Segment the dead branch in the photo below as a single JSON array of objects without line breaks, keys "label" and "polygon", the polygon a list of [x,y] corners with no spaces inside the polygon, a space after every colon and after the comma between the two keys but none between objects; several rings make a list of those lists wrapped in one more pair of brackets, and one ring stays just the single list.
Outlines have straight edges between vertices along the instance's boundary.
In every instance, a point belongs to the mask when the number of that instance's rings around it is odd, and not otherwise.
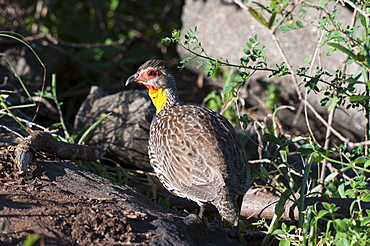
[{"label": "dead branch", "polygon": [[86,145],[81,145],[61,142],[52,137],[51,134],[43,131],[33,131],[27,138],[23,139],[21,143],[16,146],[14,152],[15,152],[15,156],[14,160],[19,169],[19,172],[22,173],[27,170],[28,164],[36,152],[39,151],[54,155],[59,158],[63,159],[74,160],[80,160],[91,161],[101,159],[103,155],[102,151],[96,148],[91,147]]},{"label": "dead branch", "polygon": [[[243,203],[241,211],[241,216],[249,218],[266,219],[268,220],[273,218],[275,212],[275,208],[278,201],[280,197],[263,196],[259,196],[251,194],[246,194],[244,197]],[[341,208],[336,212],[348,218],[350,217],[350,205],[356,200],[349,198],[336,198],[317,197],[313,198],[306,198],[304,208],[305,209],[309,206],[313,205],[317,203],[317,211],[324,209],[322,204],[325,202],[334,204]],[[288,201],[285,205],[285,211],[281,218],[282,220],[291,221],[298,221],[299,217],[299,212],[296,204],[292,201]],[[366,202],[361,202],[361,207],[364,211],[370,208],[370,203]],[[359,209],[356,205],[354,209]]]}]

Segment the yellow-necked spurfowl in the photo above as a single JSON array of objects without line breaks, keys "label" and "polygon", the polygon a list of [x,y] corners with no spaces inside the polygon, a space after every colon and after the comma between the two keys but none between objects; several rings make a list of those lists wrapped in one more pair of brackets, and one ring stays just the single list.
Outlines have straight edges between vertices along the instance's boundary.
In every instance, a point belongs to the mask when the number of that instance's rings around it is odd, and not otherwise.
[{"label": "yellow-necked spurfowl", "polygon": [[220,114],[206,108],[192,105],[181,105],[178,98],[175,81],[171,71],[163,60],[151,59],[140,66],[137,72],[126,81],[126,85],[136,82],[145,86],[156,109],[156,114],[153,119],[150,127],[149,152],[150,162],[160,181],[166,189],[178,196],[187,198],[196,202],[200,207],[199,215],[202,219],[205,206],[209,202],[215,205],[223,219],[229,220],[237,228],[240,209],[237,200],[238,195],[244,195],[250,186],[250,170],[247,158],[240,141],[232,125]]}]

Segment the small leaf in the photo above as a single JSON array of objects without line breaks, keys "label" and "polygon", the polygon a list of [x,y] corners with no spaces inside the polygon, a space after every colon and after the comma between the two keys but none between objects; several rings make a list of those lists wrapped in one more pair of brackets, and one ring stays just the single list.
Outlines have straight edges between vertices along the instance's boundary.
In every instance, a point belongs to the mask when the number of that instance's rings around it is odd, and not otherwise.
[{"label": "small leaf", "polygon": [[7,99],[9,96],[10,95],[4,94],[0,94],[0,97],[3,99]]},{"label": "small leaf", "polygon": [[31,246],[33,245],[39,240],[40,236],[36,234],[37,235],[31,235],[27,236],[27,237],[23,244],[21,245],[26,246]]},{"label": "small leaf", "polygon": [[304,144],[300,146],[297,150],[297,152],[301,153],[303,155],[309,154],[313,152],[315,152],[315,150],[311,144]]},{"label": "small leaf", "polygon": [[112,11],[115,11],[117,8],[119,4],[119,1],[117,0],[111,0],[110,6],[110,10]]},{"label": "small leaf", "polygon": [[229,83],[228,85],[224,86],[222,93],[222,94],[230,92],[234,90],[234,87],[235,89],[238,85],[237,83],[233,82]]},{"label": "small leaf", "polygon": [[330,100],[330,98],[327,97],[323,98],[320,102],[321,106],[325,106]]},{"label": "small leaf", "polygon": [[311,53],[308,58],[304,59],[304,62],[308,64],[311,64],[313,56],[312,55]]},{"label": "small leaf", "polygon": [[365,16],[360,13],[358,13],[359,18],[361,23],[363,27],[368,27],[370,23],[369,18],[366,18]]},{"label": "small leaf", "polygon": [[247,228],[247,225],[241,220],[239,220],[239,227],[244,230],[248,229]]},{"label": "small leaf", "polygon": [[270,30],[273,25],[276,17],[276,12],[273,12],[271,16],[268,24],[268,27]]},{"label": "small leaf", "polygon": [[267,22],[261,14],[262,13],[257,12],[257,11],[250,7],[248,7],[248,9],[249,11],[256,20],[266,27],[269,28],[269,26]]},{"label": "small leaf", "polygon": [[280,146],[283,143],[278,138],[271,134],[265,133],[263,137],[263,141],[264,141],[268,142],[273,143]]},{"label": "small leaf", "polygon": [[264,177],[268,178],[269,176],[267,171],[265,167],[261,166],[260,167],[260,172]]},{"label": "small leaf", "polygon": [[[246,49],[243,50],[246,55],[250,55],[251,54],[251,50],[249,49],[244,48]],[[248,43],[247,42],[247,44],[248,44]]]},{"label": "small leaf", "polygon": [[370,202],[370,193],[365,193],[361,194],[361,201],[366,202]]},{"label": "small leaf", "polygon": [[335,205],[336,204],[326,203],[328,202],[323,202],[322,204],[324,208],[325,209],[330,211],[334,209]]},{"label": "small leaf", "polygon": [[113,113],[111,112],[109,113],[108,113],[99,119],[90,126],[84,133],[81,137],[79,141],[78,140],[78,144],[82,144],[87,140],[90,135],[100,123],[110,115]]},{"label": "small leaf", "polygon": [[247,114],[243,114],[243,116],[239,118],[239,121],[244,123],[248,123],[249,116]]},{"label": "small leaf", "polygon": [[370,96],[362,95],[352,95],[354,96],[350,96],[350,102],[352,103],[361,102],[367,100],[369,100],[370,98]]},{"label": "small leaf", "polygon": [[317,215],[316,217],[319,218],[324,218],[329,212],[325,210],[320,210]]},{"label": "small leaf", "polygon": [[286,239],[284,239],[279,242],[279,246],[290,246],[291,244],[290,240]]},{"label": "small leaf", "polygon": [[348,226],[347,219],[336,219],[333,224],[335,229],[340,232],[346,232],[348,230]]},{"label": "small leaf", "polygon": [[296,21],[296,25],[300,28],[303,28],[304,26],[301,21],[297,20],[299,21]]},{"label": "small leaf", "polygon": [[328,45],[336,49],[337,49],[351,57],[351,58],[356,60],[356,55],[351,51],[345,47],[344,47],[341,45],[337,43],[330,43],[332,42],[326,44]]},{"label": "small leaf", "polygon": [[365,217],[361,219],[361,226],[369,226],[370,222],[370,217]]},{"label": "small leaf", "polygon": [[334,109],[337,105],[336,103],[333,103],[328,106],[328,111],[330,111]]},{"label": "small leaf", "polygon": [[197,63],[198,63],[196,67],[196,69],[198,69],[203,65],[203,61],[202,60],[198,60]]},{"label": "small leaf", "polygon": [[364,168],[368,168],[370,165],[370,160],[367,160],[364,165]]}]

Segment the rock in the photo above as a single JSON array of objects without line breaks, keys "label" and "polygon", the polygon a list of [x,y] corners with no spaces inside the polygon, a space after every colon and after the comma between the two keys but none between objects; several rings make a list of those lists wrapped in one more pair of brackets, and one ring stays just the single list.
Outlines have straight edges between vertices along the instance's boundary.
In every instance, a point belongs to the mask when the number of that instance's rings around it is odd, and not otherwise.
[{"label": "rock", "polygon": [[[275,68],[275,64],[281,64],[283,60],[276,47],[273,41],[269,30],[254,19],[249,12],[241,8],[232,1],[208,1],[186,0],[183,10],[182,19],[183,26],[181,30],[183,34],[191,28],[198,27],[195,34],[210,57],[228,59],[231,63],[238,64],[240,59],[244,54],[243,49],[247,47],[246,42],[257,33],[260,43],[266,46],[267,60],[269,67]],[[306,66],[304,60],[314,53],[318,44],[319,33],[316,27],[310,23],[318,19],[322,13],[312,8],[306,8],[307,12],[303,20],[304,28],[284,33],[278,33],[279,39],[285,53],[291,64],[297,69],[301,66]],[[334,127],[345,136],[353,140],[363,138],[365,126],[365,121],[362,113],[357,110],[350,110],[340,107],[336,112],[334,122]],[[269,79],[270,72],[257,72],[248,83],[254,84],[259,80],[270,83],[272,82],[280,84],[280,93],[283,100],[290,103],[298,109],[300,105],[296,93],[294,84],[289,76],[285,76],[277,79]],[[321,48],[320,64],[316,61],[313,66],[313,69],[320,65],[331,72],[340,69],[346,57],[338,51],[330,56],[325,56],[326,48]],[[332,3],[326,7],[331,10],[335,4],[339,11],[338,20],[342,23],[350,23],[352,16],[352,12],[340,4]],[[327,108],[322,108],[319,103],[322,97],[322,94],[315,95],[312,93],[308,95],[308,100],[313,104],[317,111],[325,117],[328,113]],[[187,67],[197,73],[202,73],[201,69],[195,69],[197,59],[194,59]],[[359,67],[354,64],[347,67],[347,73],[354,73],[359,71]],[[178,46],[178,54],[183,58],[189,54],[182,48]],[[284,116],[281,118],[285,125],[291,125],[293,121],[284,121]],[[318,120],[311,115],[313,121]],[[253,91],[249,95],[255,95]],[[257,96],[262,97],[261,92]],[[300,127],[298,124],[292,127]],[[301,86],[302,91],[306,90]],[[251,91],[253,86],[249,86]],[[314,0],[313,4],[317,4]],[[295,10],[299,11],[299,7]]]},{"label": "rock", "polygon": [[102,121],[93,132],[86,144],[98,147],[106,151],[108,157],[121,163],[132,165],[140,169],[147,170],[151,170],[149,159],[147,153],[150,123],[155,110],[146,91],[133,90],[125,91],[110,95],[97,87],[93,86],[88,96],[81,106],[75,120],[75,129],[85,129],[105,115],[111,112],[112,114]]}]

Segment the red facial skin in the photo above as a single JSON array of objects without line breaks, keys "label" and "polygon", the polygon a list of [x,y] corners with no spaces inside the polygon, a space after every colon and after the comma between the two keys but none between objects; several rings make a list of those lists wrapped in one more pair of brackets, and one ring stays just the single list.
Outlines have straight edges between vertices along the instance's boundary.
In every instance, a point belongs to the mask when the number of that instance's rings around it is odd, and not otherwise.
[{"label": "red facial skin", "polygon": [[[150,69],[138,75],[138,79],[139,78],[144,81],[147,81],[154,78],[159,76],[163,73],[157,70]],[[139,83],[145,86],[147,90],[151,90],[156,88],[156,87],[142,83]]]}]

